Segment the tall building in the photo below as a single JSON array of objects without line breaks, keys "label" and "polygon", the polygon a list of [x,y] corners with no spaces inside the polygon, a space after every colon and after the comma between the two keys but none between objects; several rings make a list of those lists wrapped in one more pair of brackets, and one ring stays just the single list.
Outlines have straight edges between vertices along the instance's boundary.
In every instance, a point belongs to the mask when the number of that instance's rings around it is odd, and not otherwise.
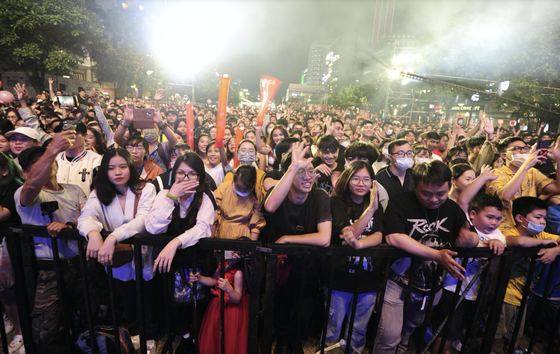
[{"label": "tall building", "polygon": [[316,41],[312,43],[309,52],[307,70],[304,81],[305,84],[312,85],[322,85],[322,79],[325,74],[327,69],[326,62],[326,58],[328,51],[329,45],[332,43],[328,41]]},{"label": "tall building", "polygon": [[356,34],[350,34],[337,37],[328,47],[328,52],[325,58],[327,68],[322,80],[322,85],[328,85],[330,90],[340,87],[341,88],[352,85],[360,84],[366,62],[366,58],[370,56],[371,49],[367,38]]}]

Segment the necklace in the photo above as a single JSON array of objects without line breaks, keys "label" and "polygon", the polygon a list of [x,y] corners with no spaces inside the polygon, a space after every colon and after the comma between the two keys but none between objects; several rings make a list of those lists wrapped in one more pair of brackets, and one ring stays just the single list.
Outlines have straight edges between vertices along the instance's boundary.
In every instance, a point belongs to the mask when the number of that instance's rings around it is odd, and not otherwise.
[{"label": "necklace", "polygon": [[[430,218],[428,216],[426,209],[422,206],[424,213],[425,213],[426,219],[430,228],[431,233],[432,232],[436,232],[432,229],[431,225],[432,225]],[[434,222],[434,226],[435,224],[439,218],[439,206],[437,209],[437,213],[436,218]]]}]

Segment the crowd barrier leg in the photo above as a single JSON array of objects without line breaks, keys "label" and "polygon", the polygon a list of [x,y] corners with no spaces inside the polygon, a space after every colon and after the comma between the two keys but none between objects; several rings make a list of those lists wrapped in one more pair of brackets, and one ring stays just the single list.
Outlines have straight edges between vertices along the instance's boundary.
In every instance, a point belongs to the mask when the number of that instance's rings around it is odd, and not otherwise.
[{"label": "crowd barrier leg", "polygon": [[[346,339],[346,347],[345,354],[352,354],[354,351],[352,347],[352,336],[354,323],[358,300],[358,281],[354,285],[354,289],[353,293],[351,314],[349,320],[347,324],[348,330],[348,335]],[[360,275],[362,274],[364,257],[360,255],[359,262],[359,266],[356,274],[358,279],[360,279]]]},{"label": "crowd barrier leg", "polygon": [[[169,302],[171,297],[169,287],[164,285],[163,289],[164,295],[164,301],[163,299],[165,309],[165,313],[166,331],[167,335],[166,348],[168,354],[173,354],[173,338],[171,326],[171,321],[169,313],[170,306]],[[164,280],[164,284],[171,284],[171,272],[166,272],[163,276]],[[162,349],[162,353],[164,352]]]},{"label": "crowd barrier leg", "polygon": [[[559,309],[553,330],[554,331],[547,350],[546,354],[550,354],[557,353],[560,349],[560,338],[556,337],[558,334],[560,327],[560,309]],[[555,343],[555,337],[559,344],[557,347],[556,344],[558,343]]]},{"label": "crowd barrier leg", "polygon": [[424,319],[420,327],[420,331],[421,343],[418,343],[416,353],[418,354],[422,354],[423,349],[423,345],[424,335],[428,326],[428,321],[431,317],[433,311],[434,303],[434,299],[436,294],[438,290],[438,279],[442,277],[443,273],[443,268],[438,265],[436,273],[437,273],[432,286],[428,300],[427,306],[427,310],[424,316]]},{"label": "crowd barrier leg", "polygon": [[139,328],[140,336],[140,349],[142,354],[147,353],[147,340],[145,319],[144,304],[143,281],[142,246],[139,241],[139,238],[135,237],[133,241],[134,247],[134,260],[135,264],[136,286],[136,296],[138,311]]},{"label": "crowd barrier leg", "polygon": [[[220,322],[220,353],[225,354],[225,292],[222,288],[220,291],[220,317],[221,315]],[[220,254],[220,277],[225,279],[225,251],[222,247]]]},{"label": "crowd barrier leg", "polygon": [[[324,322],[322,328],[321,340],[320,345],[320,354],[324,354],[324,351],[326,343],[326,333],[328,324],[328,320],[329,316],[332,297],[332,285],[334,278],[334,266],[331,266],[329,277],[328,288],[326,299],[325,311]],[[330,263],[334,262],[334,256],[329,256]]]},{"label": "crowd barrier leg", "polygon": [[[191,329],[191,333],[195,351],[194,354],[199,354],[198,330],[199,330],[198,325],[199,321],[198,320],[198,305],[197,301],[198,297],[198,282],[194,282],[194,297],[192,305],[193,321],[193,325]],[[192,268],[192,272],[196,274],[197,262],[197,254],[196,249],[193,249],[192,254],[192,262],[191,260]]]},{"label": "crowd barrier leg", "polygon": [[[113,273],[112,266],[108,264],[107,268],[108,284],[109,288],[110,304],[112,311],[112,318],[114,329],[113,334],[115,338],[120,338],[119,325],[117,318],[116,311],[117,311],[116,307],[115,298],[114,294],[115,288],[113,281]],[[120,345],[117,345],[117,354],[125,354],[121,352]]]},{"label": "crowd barrier leg", "polygon": [[266,270],[264,302],[264,319],[262,340],[261,347],[261,354],[271,354],[272,350],[273,334],[274,302],[276,285],[276,274],[278,258],[276,254],[268,254],[266,262]]},{"label": "crowd barrier leg", "polygon": [[[508,354],[513,354],[515,350],[515,346],[518,336],[518,331],[523,330],[522,325],[522,321],[524,318],[523,314],[527,306],[527,302],[531,289],[531,280],[533,276],[535,270],[536,264],[536,260],[534,257],[531,261],[530,268],[527,277],[527,282],[523,288],[523,292],[521,304],[519,308],[518,314],[516,322],[514,331],[510,340]],[[521,331],[521,338],[523,334]]]},{"label": "crowd barrier leg", "polygon": [[84,240],[78,240],[79,255],[80,266],[81,270],[80,274],[82,279],[87,319],[90,336],[94,340],[91,340],[91,346],[93,354],[99,352],[96,338],[94,328],[91,310],[91,303],[88,280],[86,274],[87,265],[86,264],[86,258],[84,252]]},{"label": "crowd barrier leg", "polygon": [[[553,275],[549,271],[547,278],[545,282],[545,286],[541,303],[540,309],[538,312],[537,326],[534,328],[527,351],[532,354],[536,341],[537,335],[537,331],[540,326],[544,313],[546,310],[546,306],[548,301],[548,296],[550,288],[552,281]],[[554,341],[554,337],[552,337],[549,343],[549,346],[552,346]],[[552,268],[552,264],[549,264],[548,267],[550,269]],[[531,314],[528,314],[529,319]],[[558,262],[558,260],[555,261]]]},{"label": "crowd barrier leg", "polygon": [[36,273],[31,264],[31,238],[23,233],[22,229],[10,228],[6,232],[8,249],[14,272],[14,276],[16,280],[13,287],[16,294],[16,305],[24,342],[24,346],[27,354],[36,354],[37,350],[32,338],[30,313],[34,302],[34,290],[36,287]]},{"label": "crowd barrier leg", "polygon": [[250,301],[249,310],[249,322],[248,345],[248,354],[258,354],[259,314],[260,295],[261,277],[261,264],[262,256],[261,251],[255,250],[251,252],[251,266],[249,283],[248,285]]},{"label": "crowd barrier leg", "polygon": [[505,296],[510,273],[515,259],[512,257],[502,257],[500,260],[500,270],[498,273],[498,280],[496,286],[496,291],[491,306],[491,310],[487,322],[484,336],[479,353],[484,354],[490,354],[491,352],[494,341],[494,336],[497,330],[499,320],[502,308],[503,300]]},{"label": "crowd barrier leg", "polygon": [[72,350],[73,343],[70,333],[71,333],[75,336],[75,332],[70,320],[69,319],[69,313],[66,304],[67,304],[66,289],[64,278],[64,275],[60,267],[60,262],[58,246],[58,237],[52,237],[51,243],[52,247],[55,274],[56,274],[59,299],[60,304],[61,316],[63,320],[64,326],[64,335],[68,353],[71,354]]}]

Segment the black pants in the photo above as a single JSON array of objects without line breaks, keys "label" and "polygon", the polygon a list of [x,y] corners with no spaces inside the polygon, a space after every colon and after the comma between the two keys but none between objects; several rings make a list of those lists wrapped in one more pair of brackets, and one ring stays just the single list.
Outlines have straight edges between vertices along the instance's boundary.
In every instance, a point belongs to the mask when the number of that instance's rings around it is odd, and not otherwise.
[{"label": "black pants", "polygon": [[[140,332],[140,327],[136,294],[136,284],[135,280],[125,281],[114,279],[117,287],[121,295],[125,311],[127,326],[131,336],[138,335]],[[157,323],[157,317],[155,313],[155,308],[154,295],[155,291],[154,286],[154,281],[153,279],[149,281],[143,281],[145,325],[147,340],[156,339]]]},{"label": "black pants", "polygon": [[[287,282],[282,285],[277,285],[275,297],[274,326],[278,344],[282,345],[291,344],[299,344],[303,340],[309,324],[313,309],[314,302],[318,292],[318,266],[313,266],[312,268],[301,273],[291,272]],[[305,272],[305,284],[303,281],[303,276]],[[303,295],[300,299],[300,297],[303,286]],[[293,316],[290,315],[293,310]]]}]

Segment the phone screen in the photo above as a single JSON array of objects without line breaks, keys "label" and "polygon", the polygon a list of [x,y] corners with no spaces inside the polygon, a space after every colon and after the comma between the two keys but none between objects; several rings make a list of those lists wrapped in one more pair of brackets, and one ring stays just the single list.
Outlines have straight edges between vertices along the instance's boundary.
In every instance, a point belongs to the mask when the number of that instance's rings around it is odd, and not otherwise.
[{"label": "phone screen", "polygon": [[62,96],[57,96],[58,102],[60,106],[61,109],[72,110],[77,107],[77,103],[75,97],[71,95],[60,95]]},{"label": "phone screen", "polygon": [[550,140],[539,140],[537,143],[537,158],[539,159],[539,163],[542,164],[546,162],[547,157],[548,153],[548,149],[550,142]]},{"label": "phone screen", "polygon": [[457,123],[457,124],[462,125],[464,122],[463,118],[458,118]]}]

